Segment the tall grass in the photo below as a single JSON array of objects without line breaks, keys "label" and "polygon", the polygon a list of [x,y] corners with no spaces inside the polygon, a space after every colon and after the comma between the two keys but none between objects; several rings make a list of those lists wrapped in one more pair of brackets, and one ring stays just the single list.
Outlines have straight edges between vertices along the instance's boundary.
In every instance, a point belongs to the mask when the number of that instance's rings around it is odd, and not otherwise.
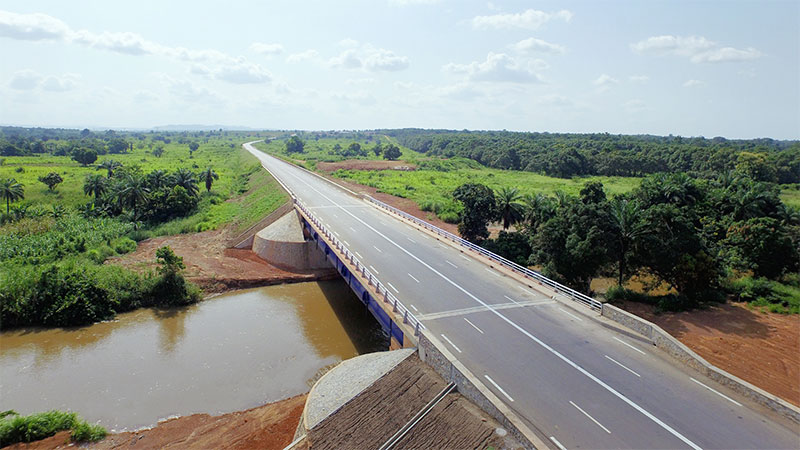
[{"label": "tall grass", "polygon": [[60,431],[72,430],[71,439],[78,442],[95,442],[101,440],[107,435],[107,431],[99,425],[92,425],[79,418],[75,412],[51,411],[31,414],[27,416],[21,416],[13,411],[7,411],[1,414],[0,423],[0,447],[23,442],[30,442],[46,438],[54,435]]}]

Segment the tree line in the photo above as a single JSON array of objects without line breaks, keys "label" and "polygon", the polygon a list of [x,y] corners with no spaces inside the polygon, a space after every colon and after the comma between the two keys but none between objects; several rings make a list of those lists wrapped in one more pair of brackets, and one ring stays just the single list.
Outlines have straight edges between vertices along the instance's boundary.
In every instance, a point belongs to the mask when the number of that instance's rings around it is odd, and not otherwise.
[{"label": "tree line", "polygon": [[617,176],[640,176],[663,172],[675,173],[684,172],[696,177],[712,179],[723,173],[733,170],[744,172],[757,181],[776,182],[781,184],[800,183],[800,142],[768,139],[731,140],[720,137],[711,138],[695,137],[637,135],[533,133],[498,131],[472,132],[464,131],[403,129],[380,131],[396,138],[399,143],[413,150],[434,156],[470,158],[488,167],[529,171],[564,178],[592,175]]},{"label": "tree line", "polygon": [[[552,197],[540,195],[521,197],[515,188],[503,188],[495,192],[481,184],[464,184],[452,194],[464,205],[458,228],[462,236],[519,263],[538,266],[545,275],[588,294],[592,278],[613,275],[620,287],[634,274],[644,274],[653,277],[655,282],[664,282],[678,293],[660,299],[664,309],[681,309],[696,305],[702,301],[724,298],[731,280],[748,274],[757,279],[797,281],[797,272],[800,265],[800,213],[783,204],[775,185],[754,180],[744,174],[732,173],[710,180],[696,180],[684,174],[657,174],[645,178],[640,186],[630,193],[608,198],[600,182],[586,183],[578,196],[566,195],[560,192]],[[515,224],[517,231],[502,231],[496,239],[489,239],[488,224],[493,221],[501,221],[505,229]]]}]

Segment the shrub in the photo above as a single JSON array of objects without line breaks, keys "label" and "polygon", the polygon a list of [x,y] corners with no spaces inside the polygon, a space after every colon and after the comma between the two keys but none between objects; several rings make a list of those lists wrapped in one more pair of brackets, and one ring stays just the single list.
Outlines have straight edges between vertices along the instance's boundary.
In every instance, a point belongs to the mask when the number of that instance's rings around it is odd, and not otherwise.
[{"label": "shrub", "polygon": [[87,252],[87,257],[91,260],[97,264],[101,264],[107,259],[115,254],[115,250],[107,245],[101,245],[88,251]]},{"label": "shrub", "polygon": [[105,429],[98,425],[91,425],[78,417],[76,413],[54,410],[46,412],[36,413],[26,416],[21,416],[12,410],[0,414],[0,446],[5,446],[21,442],[31,442],[49,437],[60,431],[73,430],[71,437],[75,441],[98,441],[104,438],[107,433]]},{"label": "shrub", "polygon": [[135,250],[137,246],[137,242],[128,237],[122,237],[112,241],[111,244],[115,252],[119,254],[123,254],[131,252]]}]

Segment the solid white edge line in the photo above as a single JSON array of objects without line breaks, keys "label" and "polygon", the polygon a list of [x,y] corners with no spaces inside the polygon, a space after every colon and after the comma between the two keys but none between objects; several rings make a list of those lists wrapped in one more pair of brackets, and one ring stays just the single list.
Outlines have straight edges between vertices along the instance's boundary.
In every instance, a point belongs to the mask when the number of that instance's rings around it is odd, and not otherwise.
[{"label": "solid white edge line", "polygon": [[484,377],[502,393],[505,397],[509,399],[509,401],[514,402],[514,399],[504,390],[492,379],[487,375],[484,375]]},{"label": "solid white edge line", "polygon": [[412,278],[412,279],[418,283],[420,282],[419,280],[409,273],[408,272],[408,276]]},{"label": "solid white edge line", "polygon": [[391,283],[387,282],[386,284],[395,291],[395,292],[399,294],[399,292]]},{"label": "solid white edge line", "polygon": [[558,309],[568,315],[579,321],[583,321],[584,320],[571,313],[562,308],[559,307]]},{"label": "solid white edge line", "polygon": [[568,402],[571,404],[590,419],[609,434],[611,434],[610,430],[604,426],[598,421],[578,406],[578,405],[571,401]]},{"label": "solid white edge line", "polygon": [[[703,449],[667,424],[592,374],[582,367],[559,352],[523,328],[459,285],[378,230],[334,201],[330,198],[294,174],[288,173],[292,176],[349,215],[354,219],[371,230],[433,272],[474,300],[521,333],[590,379],[661,427],[693,449],[701,450]],[[526,288],[519,287],[530,293]]]},{"label": "solid white edge line", "polygon": [[455,268],[458,268],[458,266],[457,266],[448,260],[445,260],[445,262]]},{"label": "solid white edge line", "polygon": [[462,353],[462,351],[448,338],[443,334],[440,334],[442,338],[446,340],[452,347],[460,353]]},{"label": "solid white edge line", "polygon": [[718,391],[710,387],[691,377],[690,378],[691,380],[696,383],[702,386],[718,395],[735,404],[741,407],[743,405]]},{"label": "solid white edge line", "polygon": [[557,447],[561,450],[567,450],[567,448],[562,445],[554,436],[550,436],[549,439],[555,443]]},{"label": "solid white edge line", "polygon": [[605,357],[621,367],[627,370],[633,374],[638,377],[641,377],[641,375],[629,368],[607,355],[604,355]]},{"label": "solid white edge line", "polygon": [[614,336],[612,336],[613,338],[614,339],[623,344],[640,353],[644,355],[646,355],[646,353],[645,352],[622,340]]},{"label": "solid white edge line", "polygon": [[470,319],[464,318],[463,318],[465,321],[482,334],[485,334],[484,331],[483,331],[469,320]]},{"label": "solid white edge line", "polygon": [[369,265],[369,268],[377,275],[381,274],[380,273],[380,272],[376,270],[373,266]]},{"label": "solid white edge line", "polygon": [[512,298],[506,295],[504,295],[505,298],[518,305],[520,304]]}]

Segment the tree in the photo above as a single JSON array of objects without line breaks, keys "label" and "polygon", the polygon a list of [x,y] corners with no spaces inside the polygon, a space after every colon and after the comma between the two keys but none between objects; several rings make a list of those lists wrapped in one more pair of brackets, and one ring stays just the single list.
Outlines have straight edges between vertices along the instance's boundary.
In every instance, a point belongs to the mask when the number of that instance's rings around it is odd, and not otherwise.
[{"label": "tree", "polygon": [[462,203],[463,209],[460,215],[460,220],[458,226],[458,230],[464,239],[472,241],[486,238],[489,236],[488,225],[496,216],[496,208],[495,197],[493,191],[485,185],[472,183],[467,183],[457,188],[453,193],[453,198]]},{"label": "tree", "polygon": [[624,198],[619,196],[614,198],[610,204],[610,215],[612,223],[612,233],[615,237],[618,268],[618,285],[622,286],[626,274],[627,264],[627,258],[633,247],[640,242],[641,238],[648,233],[648,228],[642,220],[642,215],[640,206],[637,201]]},{"label": "tree", "polygon": [[18,183],[16,179],[11,178],[9,179],[4,179],[0,180],[0,195],[7,201],[7,214],[9,214],[10,208],[10,203],[19,200],[24,199],[24,184]]},{"label": "tree", "polygon": [[165,186],[169,183],[170,179],[169,175],[163,170],[154,170],[146,175],[146,180],[149,187],[153,190],[159,189]]},{"label": "tree", "polygon": [[292,135],[286,142],[286,153],[301,153],[304,151],[304,147],[305,143],[296,135]]},{"label": "tree", "polygon": [[190,143],[189,144],[190,156],[192,156],[193,152],[197,150],[199,148],[199,144],[196,142],[192,142]]},{"label": "tree", "polygon": [[348,146],[347,151],[347,156],[366,156],[366,152],[362,151],[361,145],[357,142],[353,142]]},{"label": "tree", "polygon": [[51,172],[46,175],[38,177],[38,181],[39,181],[48,186],[49,191],[53,191],[57,185],[63,182],[63,178],[59,174],[55,172]]},{"label": "tree", "polygon": [[200,177],[205,183],[205,187],[209,193],[212,186],[213,181],[219,179],[219,177],[217,173],[213,171],[212,167],[209,167],[201,173]]},{"label": "tree", "polygon": [[84,166],[88,166],[96,161],[98,157],[97,151],[93,149],[85,148],[78,148],[72,151],[72,159]]},{"label": "tree", "polygon": [[503,186],[496,193],[496,201],[499,215],[503,222],[503,229],[507,230],[510,225],[520,222],[524,215],[524,207],[519,201],[522,197],[517,188],[510,188]]},{"label": "tree", "polygon": [[157,147],[152,150],[152,154],[157,157],[159,158],[163,155],[164,151],[164,149],[163,145],[158,145]]},{"label": "tree", "polygon": [[117,183],[115,191],[115,195],[120,206],[124,208],[126,207],[133,211],[135,216],[138,218],[141,207],[145,205],[148,201],[148,195],[151,191],[147,186],[143,177],[133,175],[129,173],[125,173]]},{"label": "tree", "polygon": [[380,140],[378,140],[378,141],[372,150],[374,154],[376,157],[380,156],[383,150]]},{"label": "tree", "polygon": [[97,165],[96,170],[106,169],[107,173],[107,178],[112,178],[115,170],[123,166],[120,162],[113,160],[106,160],[101,163]]},{"label": "tree", "polygon": [[534,234],[539,226],[555,215],[556,211],[556,204],[553,198],[551,198],[539,193],[535,195],[526,195],[524,198],[524,220],[530,234]]},{"label": "tree", "polygon": [[197,180],[194,173],[187,169],[183,168],[179,168],[173,175],[173,181],[175,185],[183,187],[189,194],[193,196],[197,196],[198,192]]},{"label": "tree", "polygon": [[739,269],[752,270],[755,276],[776,279],[786,272],[796,270],[800,262],[797,248],[785,226],[777,220],[769,217],[758,217],[734,223],[728,230],[724,245],[727,249],[728,256],[733,266]]},{"label": "tree", "polygon": [[96,201],[98,197],[103,195],[107,189],[107,179],[101,175],[97,174],[94,174],[86,176],[83,188],[85,195],[93,195]]},{"label": "tree", "polygon": [[389,144],[383,151],[383,155],[384,159],[391,160],[396,160],[402,156],[402,152],[397,146],[393,144]]}]

